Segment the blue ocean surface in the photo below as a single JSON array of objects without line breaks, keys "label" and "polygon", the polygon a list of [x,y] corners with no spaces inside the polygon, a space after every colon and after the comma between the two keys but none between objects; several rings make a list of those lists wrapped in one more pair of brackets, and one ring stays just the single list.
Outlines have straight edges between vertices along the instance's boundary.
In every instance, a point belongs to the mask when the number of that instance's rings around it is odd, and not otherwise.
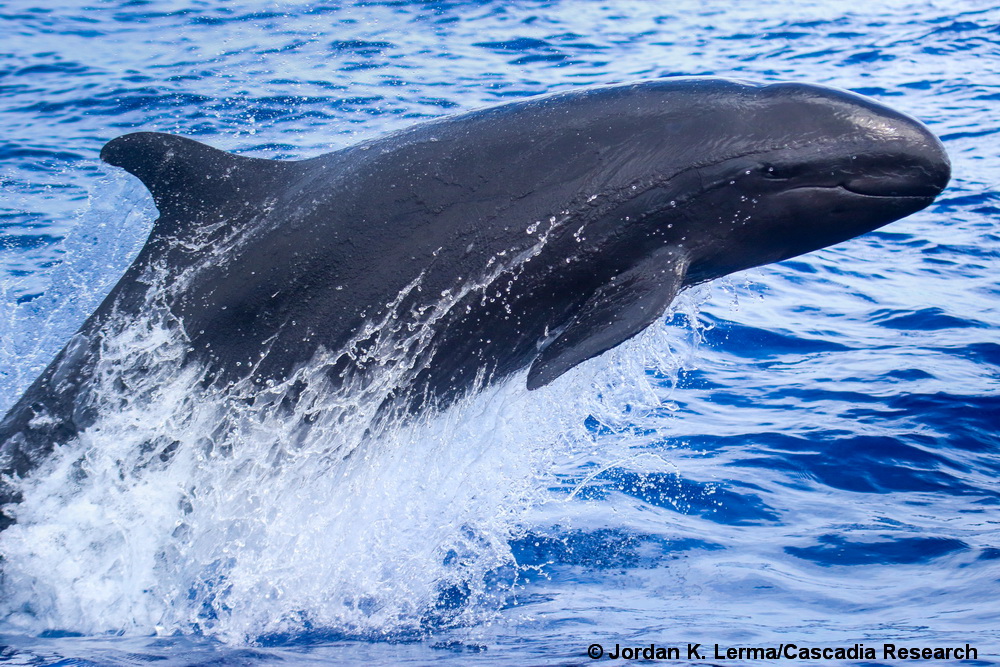
[{"label": "blue ocean surface", "polygon": [[[143,371],[162,411],[123,409],[117,420],[35,474],[14,527],[0,534],[0,660],[23,665],[250,664],[504,665],[611,664],[614,646],[700,646],[707,659],[715,647],[872,647],[883,665],[882,646],[977,648],[979,665],[1000,665],[1000,24],[994,3],[973,0],[767,3],[531,0],[302,2],[170,0],[15,0],[0,5],[0,409],[8,410],[115,283],[145,240],[157,212],[141,183],[97,159],[104,142],[136,129],[177,133],[244,155],[301,160],[440,116],[582,86],[691,75],[828,84],[865,94],[924,121],[943,141],[953,162],[953,183],[929,209],[852,241],[684,292],[662,323],[541,390],[527,393],[521,376],[429,419],[402,425],[348,457],[332,455],[342,442],[287,452],[265,414],[243,419],[228,451],[181,450],[167,465],[123,467],[138,441],[215,429],[220,406],[187,406],[183,383]],[[67,471],[71,460],[84,460],[87,476]],[[155,331],[135,343],[158,351]],[[606,650],[598,661],[586,655],[592,643]]]}]

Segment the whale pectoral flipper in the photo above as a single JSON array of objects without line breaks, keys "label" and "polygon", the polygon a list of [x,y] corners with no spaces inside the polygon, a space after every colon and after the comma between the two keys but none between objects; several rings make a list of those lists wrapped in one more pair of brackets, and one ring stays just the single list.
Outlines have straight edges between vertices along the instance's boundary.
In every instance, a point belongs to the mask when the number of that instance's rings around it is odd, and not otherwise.
[{"label": "whale pectoral flipper", "polygon": [[528,373],[527,388],[532,391],[553,381],[574,367],[618,345],[639,333],[660,317],[682,287],[688,263],[687,255],[683,249],[673,246],[666,246],[647,256],[638,264],[619,274],[611,281],[597,290],[582,306],[571,324],[535,358]]}]

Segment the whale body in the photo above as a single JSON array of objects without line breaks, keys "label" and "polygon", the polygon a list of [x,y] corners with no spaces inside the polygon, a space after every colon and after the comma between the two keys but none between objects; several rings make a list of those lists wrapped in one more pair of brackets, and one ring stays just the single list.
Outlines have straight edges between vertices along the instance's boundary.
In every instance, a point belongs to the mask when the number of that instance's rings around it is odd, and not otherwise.
[{"label": "whale body", "polygon": [[[950,164],[941,143],[918,121],[859,95],[824,87],[792,83],[765,85],[718,79],[669,79],[559,93],[425,123],[389,136],[304,161],[274,161],[230,154],[180,136],[143,132],[115,138],[101,151],[101,159],[138,177],[150,191],[160,215],[138,257],[92,316],[0,423],[0,468],[10,481],[28,474],[53,450],[92,425],[92,377],[108,327],[141,319],[154,302],[171,315],[185,343],[185,363],[204,368],[204,385],[265,387],[288,381],[320,356],[330,388],[350,387],[391,366],[392,386],[382,397],[386,410],[408,413],[439,406],[526,369],[526,387],[534,390],[637,334],[659,318],[680,290],[711,279],[836,244],[918,211],[932,202],[950,180]],[[9,483],[0,490],[0,502],[17,502],[17,491]]]}]

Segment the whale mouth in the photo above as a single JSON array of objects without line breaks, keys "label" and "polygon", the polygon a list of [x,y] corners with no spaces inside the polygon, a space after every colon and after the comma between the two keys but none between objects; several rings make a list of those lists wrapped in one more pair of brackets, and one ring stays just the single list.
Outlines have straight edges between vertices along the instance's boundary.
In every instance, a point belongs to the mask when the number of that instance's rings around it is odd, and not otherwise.
[{"label": "whale mouth", "polygon": [[943,191],[949,179],[947,172],[942,175],[937,173],[928,175],[923,178],[916,178],[887,174],[863,175],[847,179],[836,186],[850,193],[867,197],[896,198],[934,199]]},{"label": "whale mouth", "polygon": [[851,159],[851,163],[839,184],[843,189],[853,194],[874,197],[934,199],[947,187],[951,177],[951,167],[947,155],[937,139],[931,136],[926,143],[895,150],[881,155],[875,153]]}]

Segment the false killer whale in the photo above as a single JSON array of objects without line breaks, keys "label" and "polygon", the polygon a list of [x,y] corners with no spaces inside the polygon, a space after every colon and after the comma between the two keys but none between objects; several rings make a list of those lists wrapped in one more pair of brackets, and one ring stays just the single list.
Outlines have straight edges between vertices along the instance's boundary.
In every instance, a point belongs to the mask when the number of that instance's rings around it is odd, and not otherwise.
[{"label": "false killer whale", "polygon": [[[274,161],[230,154],[183,137],[141,131],[112,140],[101,151],[103,161],[132,173],[146,185],[160,214],[141,253],[93,315],[0,423],[0,467],[9,482],[29,473],[52,449],[92,424],[91,378],[107,328],[137,319],[157,303],[174,317],[185,343],[186,363],[202,365],[209,386],[272,386],[324,354],[324,375],[333,387],[344,387],[389,366],[398,371],[384,402],[406,412],[437,405],[528,368],[527,389],[536,389],[642,331],[661,316],[680,289],[734,272],[781,260],[849,239],[927,207],[948,183],[951,168],[942,144],[920,122],[864,97],[828,87],[791,83],[764,85],[722,79],[667,79],[554,94],[425,123],[383,138],[303,161]],[[0,501],[17,501],[17,492],[7,483]]]}]

